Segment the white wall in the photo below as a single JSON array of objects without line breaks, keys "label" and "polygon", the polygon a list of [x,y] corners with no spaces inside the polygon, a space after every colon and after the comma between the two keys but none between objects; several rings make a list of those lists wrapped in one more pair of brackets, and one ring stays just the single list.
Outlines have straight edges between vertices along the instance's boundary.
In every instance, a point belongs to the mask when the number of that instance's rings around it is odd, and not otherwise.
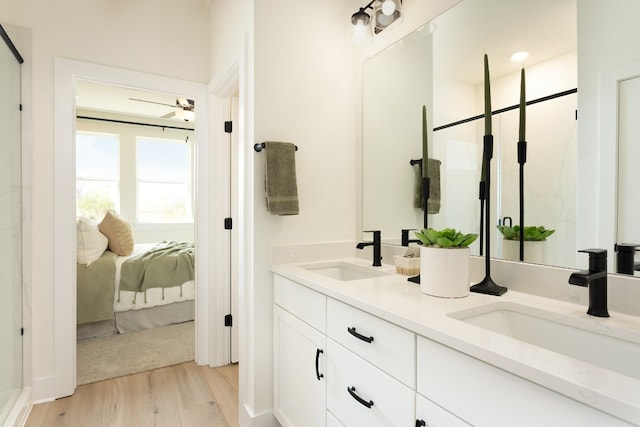
[{"label": "white wall", "polygon": [[[274,245],[325,241],[352,240],[356,238],[358,140],[360,125],[359,107],[360,101],[360,63],[345,39],[345,26],[354,10],[342,1],[317,2],[310,0],[282,0],[277,2],[255,2],[254,55],[254,143],[269,140],[294,142],[299,148],[296,159],[300,215],[288,217],[271,216],[266,210],[264,192],[264,153],[253,153],[254,225],[253,329],[255,358],[254,411],[258,413],[271,410],[272,330],[272,301],[271,250]],[[273,19],[280,15],[287,19]]]},{"label": "white wall", "polygon": [[[241,153],[245,194],[241,213],[244,250],[241,260],[241,292],[242,328],[240,386],[241,425],[277,425],[272,415],[272,307],[271,248],[276,245],[347,240],[354,241],[360,234],[360,87],[361,60],[365,52],[352,50],[345,37],[349,29],[350,16],[362,5],[354,0],[348,4],[341,0],[319,3],[308,0],[282,0],[274,2],[234,2],[214,0],[211,10],[211,26],[213,33],[211,80],[216,80],[236,58],[240,60],[241,135],[244,139]],[[267,140],[292,141],[300,147],[296,155],[300,215],[288,217],[271,216],[266,210],[264,199],[264,153],[253,152],[253,144]],[[424,17],[442,10],[455,2],[441,1],[428,5],[424,2],[407,3],[406,7],[417,13],[407,15],[404,25],[383,35],[367,52],[376,52],[428,20]]]},{"label": "white wall", "polygon": [[54,110],[54,57],[61,57],[206,83],[208,76],[208,3],[192,0],[177,2],[166,0],[137,0],[128,2],[66,0],[55,2],[40,0],[7,0],[0,10],[0,21],[32,30],[32,74],[33,78],[32,97],[23,101],[33,114],[33,156],[31,160],[34,172],[33,183],[33,290],[33,362],[34,396],[36,400],[48,397],[38,387],[39,379],[54,376],[54,310],[53,280],[55,267],[52,256],[54,241],[54,219],[52,215],[54,203]]}]

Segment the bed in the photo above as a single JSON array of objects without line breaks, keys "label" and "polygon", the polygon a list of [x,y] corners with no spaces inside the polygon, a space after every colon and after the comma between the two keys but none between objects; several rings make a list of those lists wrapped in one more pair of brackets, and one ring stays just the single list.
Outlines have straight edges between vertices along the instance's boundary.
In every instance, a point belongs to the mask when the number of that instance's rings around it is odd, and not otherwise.
[{"label": "bed", "polygon": [[111,238],[107,238],[107,247],[101,251],[104,244],[103,234],[94,223],[85,219],[78,219],[77,301],[77,335],[79,339],[131,332],[195,320],[194,244],[187,242],[165,241],[148,244],[132,244],[125,250],[110,242]]}]

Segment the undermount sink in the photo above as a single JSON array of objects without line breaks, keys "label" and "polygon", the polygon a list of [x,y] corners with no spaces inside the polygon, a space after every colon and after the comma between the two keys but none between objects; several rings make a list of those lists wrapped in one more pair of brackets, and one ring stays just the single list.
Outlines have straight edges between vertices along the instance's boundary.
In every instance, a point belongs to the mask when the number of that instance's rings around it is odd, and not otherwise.
[{"label": "undermount sink", "polygon": [[333,279],[341,281],[349,281],[373,278],[383,276],[389,275],[389,273],[375,269],[376,267],[363,266],[349,263],[344,261],[335,261],[333,262],[308,264],[300,266],[303,268]]},{"label": "undermount sink", "polygon": [[580,316],[574,316],[555,313],[511,302],[500,302],[448,314],[453,318],[566,356],[640,380],[640,329],[635,328],[635,331],[607,326],[607,322],[593,320]]}]

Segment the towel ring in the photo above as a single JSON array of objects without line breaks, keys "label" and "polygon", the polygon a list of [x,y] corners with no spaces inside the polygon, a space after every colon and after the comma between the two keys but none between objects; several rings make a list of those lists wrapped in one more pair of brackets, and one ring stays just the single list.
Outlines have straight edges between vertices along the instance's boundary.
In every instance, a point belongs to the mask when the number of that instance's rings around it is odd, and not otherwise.
[{"label": "towel ring", "polygon": [[[254,150],[257,152],[261,152],[265,147],[265,143],[257,143],[255,144],[254,145]],[[298,146],[296,145],[294,145],[295,149],[295,151],[298,151]]]}]

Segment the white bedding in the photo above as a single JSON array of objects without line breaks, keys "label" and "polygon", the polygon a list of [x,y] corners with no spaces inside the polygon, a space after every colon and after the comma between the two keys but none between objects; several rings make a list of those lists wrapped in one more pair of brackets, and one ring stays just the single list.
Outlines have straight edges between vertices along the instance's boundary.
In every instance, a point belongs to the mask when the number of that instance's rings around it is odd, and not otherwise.
[{"label": "white bedding", "polygon": [[151,243],[149,244],[136,244],[133,253],[129,256],[118,256],[116,259],[116,267],[114,308],[115,312],[120,312],[154,307],[182,301],[194,300],[195,296],[195,281],[191,280],[182,285],[171,288],[151,288],[144,292],[119,291],[121,267],[123,263],[129,258],[149,250],[157,243]]}]

